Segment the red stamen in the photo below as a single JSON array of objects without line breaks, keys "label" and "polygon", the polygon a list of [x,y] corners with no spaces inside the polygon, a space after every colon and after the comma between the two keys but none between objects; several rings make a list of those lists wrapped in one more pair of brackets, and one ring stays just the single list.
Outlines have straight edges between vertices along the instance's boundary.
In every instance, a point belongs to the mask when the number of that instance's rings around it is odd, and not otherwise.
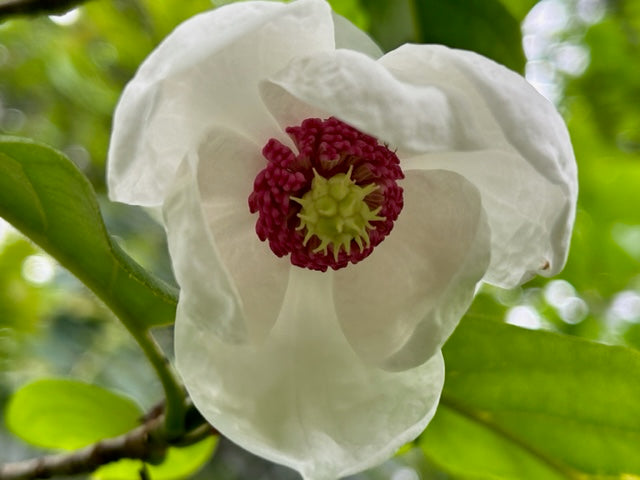
[{"label": "red stamen", "polygon": [[[315,270],[326,271],[328,267],[338,269],[365,259],[390,232],[403,206],[403,193],[395,181],[404,178],[397,156],[385,146],[379,144],[376,139],[361,132],[335,118],[323,120],[314,118],[304,120],[300,126],[286,128],[298,151],[297,156],[292,150],[273,138],[268,141],[262,152],[268,163],[255,179],[253,192],[249,195],[249,208],[252,213],[258,212],[259,217],[256,223],[256,232],[262,241],[268,240],[271,249],[279,257],[289,254],[292,264]],[[300,204],[290,200],[290,196],[300,198],[311,188],[314,171],[328,179],[339,173],[347,173],[352,167],[352,178],[360,187],[374,183],[379,187],[366,197],[365,201],[371,210],[381,207],[379,214],[384,220],[372,222],[372,228],[368,231],[370,244],[362,249],[353,241],[348,253],[342,248],[336,257],[333,252],[315,252],[321,241],[315,236],[305,242],[305,231],[298,229]]]}]

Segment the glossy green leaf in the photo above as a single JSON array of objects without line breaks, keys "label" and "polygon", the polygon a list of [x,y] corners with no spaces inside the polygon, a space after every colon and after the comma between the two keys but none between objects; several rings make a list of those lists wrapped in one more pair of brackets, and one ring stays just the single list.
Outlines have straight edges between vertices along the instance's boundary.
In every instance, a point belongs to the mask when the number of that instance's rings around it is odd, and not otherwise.
[{"label": "glossy green leaf", "polygon": [[479,419],[467,416],[443,402],[436,416],[421,438],[420,443],[427,457],[442,469],[462,478],[520,480],[561,480],[565,477],[507,436],[494,430],[491,426],[484,423]]},{"label": "glossy green leaf", "polygon": [[62,154],[46,146],[24,139],[1,137],[0,142],[0,215],[38,244],[87,285],[113,310],[129,329],[139,331],[155,325],[168,324],[174,320],[177,295],[175,291],[149,274],[119,248],[106,231],[92,187],[76,167]]},{"label": "glossy green leaf", "polygon": [[418,31],[418,40],[422,43],[437,43],[451,47],[475,51],[500,63],[514,70],[522,73],[526,62],[522,46],[521,32],[518,20],[497,0],[413,0],[415,20]]},{"label": "glossy green leaf", "polygon": [[[218,443],[218,437],[209,437],[204,440],[190,446],[180,448],[176,447],[169,448],[165,458],[159,465],[147,465],[150,480],[180,480],[188,478],[200,469],[211,457]],[[143,466],[143,462],[139,460],[124,459],[99,468],[91,477],[95,480],[140,480],[140,471]]]},{"label": "glossy green leaf", "polygon": [[435,420],[419,440],[427,457],[444,469],[462,478],[519,480],[548,479],[569,479],[640,478],[640,401],[640,353],[626,348],[603,345],[547,332],[526,330],[486,319],[466,318],[444,348],[447,376],[440,408]]},{"label": "glossy green leaf", "polygon": [[124,434],[139,424],[142,412],[132,400],[97,386],[76,381],[60,379],[46,379],[29,384],[14,393],[10,400],[5,414],[8,428],[16,435],[30,444],[46,448],[70,450],[80,448],[100,440]]}]

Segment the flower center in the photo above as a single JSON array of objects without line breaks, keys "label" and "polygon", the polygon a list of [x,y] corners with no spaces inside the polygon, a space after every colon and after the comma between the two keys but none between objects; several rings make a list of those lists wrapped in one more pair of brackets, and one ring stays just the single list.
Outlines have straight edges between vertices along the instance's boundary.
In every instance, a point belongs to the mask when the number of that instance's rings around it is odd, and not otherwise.
[{"label": "flower center", "polygon": [[268,240],[271,250],[278,256],[290,255],[291,264],[324,272],[329,267],[336,269],[364,260],[389,233],[403,206],[402,190],[395,182],[403,177],[397,156],[385,146],[379,144],[377,140],[332,117],[325,120],[314,118],[305,120],[301,125],[285,129],[298,149],[297,154],[276,139],[270,139],[261,152],[268,161],[266,166],[256,177],[253,190],[249,197],[250,212],[260,214],[256,224],[256,232],[262,241]]},{"label": "flower center", "polygon": [[317,253],[321,251],[327,256],[329,246],[333,252],[334,262],[338,260],[339,253],[342,248],[348,256],[351,251],[351,243],[355,241],[361,252],[364,245],[370,247],[370,238],[367,230],[375,229],[371,222],[386,220],[378,215],[383,206],[371,210],[364,200],[369,194],[378,189],[377,184],[369,184],[364,187],[358,185],[351,179],[352,165],[346,173],[339,173],[326,180],[314,170],[314,177],[311,184],[311,189],[304,194],[302,198],[290,197],[290,199],[301,205],[301,210],[297,215],[300,219],[300,224],[296,230],[306,231],[303,243],[304,247],[315,235],[321,242],[312,252]]}]

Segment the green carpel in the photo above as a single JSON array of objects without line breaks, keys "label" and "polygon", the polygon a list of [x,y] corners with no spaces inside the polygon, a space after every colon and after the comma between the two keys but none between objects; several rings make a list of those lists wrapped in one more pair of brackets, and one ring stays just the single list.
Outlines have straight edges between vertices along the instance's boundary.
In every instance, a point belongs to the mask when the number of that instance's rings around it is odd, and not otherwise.
[{"label": "green carpel", "polygon": [[370,245],[369,230],[376,229],[370,222],[383,221],[385,217],[377,216],[382,207],[371,210],[364,200],[369,194],[378,189],[377,184],[371,184],[364,186],[357,185],[351,178],[353,167],[350,167],[347,173],[339,173],[328,179],[324,178],[315,171],[310,190],[304,194],[302,198],[290,197],[291,200],[301,205],[301,209],[298,215],[300,223],[296,230],[306,230],[303,245],[307,245],[310,239],[315,236],[320,240],[320,244],[314,249],[313,253],[323,252],[326,256],[330,247],[333,253],[333,259],[337,261],[341,247],[349,255],[351,251],[351,242],[354,240],[360,250]]}]

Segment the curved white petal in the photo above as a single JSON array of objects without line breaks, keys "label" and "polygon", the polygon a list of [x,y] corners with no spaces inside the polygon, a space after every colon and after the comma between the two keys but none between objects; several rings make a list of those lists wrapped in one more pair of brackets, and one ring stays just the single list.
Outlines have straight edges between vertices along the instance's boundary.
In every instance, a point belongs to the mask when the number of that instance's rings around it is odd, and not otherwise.
[{"label": "curved white petal", "polygon": [[451,102],[468,105],[467,120],[487,142],[485,146],[467,149],[450,148],[448,153],[432,153],[416,158],[405,159],[404,168],[431,169],[450,169],[463,175],[480,189],[492,232],[492,264],[485,281],[505,287],[513,287],[538,274],[549,276],[558,272],[565,264],[574,217],[577,192],[576,164],[566,126],[554,107],[520,76],[488,59],[474,53],[432,45],[407,45],[385,55],[380,61],[397,78],[409,83],[434,86],[446,93]]},{"label": "curved white petal", "polygon": [[483,202],[490,222],[492,238],[492,263],[484,281],[507,288],[521,284],[538,274],[547,276],[557,271],[563,265],[567,251],[575,204],[561,185],[550,183],[538,175],[532,166],[523,162],[515,153],[496,150],[484,150],[475,152],[460,152],[436,154],[429,154],[414,158],[406,162],[408,173],[413,169],[426,170],[433,168],[445,168],[462,174],[481,189]]},{"label": "curved white petal", "polygon": [[478,190],[460,175],[449,171],[432,170],[408,172],[403,184],[405,205],[391,233],[368,258],[357,264],[336,272],[335,290],[336,310],[344,331],[355,350],[367,361],[395,370],[408,368],[420,364],[440,349],[472,302],[477,284],[486,272],[490,258],[490,234]]},{"label": "curved white petal", "polygon": [[334,12],[333,17],[335,32],[335,49],[346,49],[358,51],[367,55],[374,59],[382,57],[384,53],[378,45],[365,33],[344,17]]},{"label": "curved white petal", "polygon": [[365,54],[348,50],[338,50],[333,52],[322,52],[295,59],[283,69],[272,76],[261,85],[262,98],[282,126],[289,126],[305,115],[334,116],[402,151],[418,152],[476,148],[485,141],[468,123],[466,117],[458,114],[465,106],[452,104],[444,93],[436,87],[410,84],[397,79],[387,69]]},{"label": "curved white petal", "polygon": [[182,24],[147,58],[125,90],[116,109],[108,165],[109,192],[113,200],[149,206],[161,204],[181,160],[185,154],[204,133],[216,125],[236,130],[259,143],[281,133],[260,100],[257,85],[261,79],[281,69],[295,56],[334,48],[334,27],[329,5],[321,0],[301,0],[288,4],[277,2],[242,2],[230,5],[196,16]]},{"label": "curved white petal", "polygon": [[164,211],[169,247],[176,277],[181,289],[180,304],[183,311],[192,319],[207,323],[209,333],[231,342],[259,342],[268,332],[278,316],[284,296],[290,264],[287,259],[277,258],[265,243],[260,241],[255,232],[255,216],[250,214],[247,201],[256,175],[264,163],[259,147],[229,131],[215,129],[203,139],[198,149],[190,153],[177,172],[177,178],[164,205]]},{"label": "curved white petal", "polygon": [[367,468],[383,461],[402,445],[419,435],[434,414],[444,380],[443,362],[440,351],[418,368],[398,373],[390,373],[368,365],[360,360],[344,337],[332,306],[332,275],[293,267],[283,308],[276,324],[263,344],[239,346],[221,342],[208,334],[209,325],[203,320],[190,317],[180,302],[176,324],[176,356],[177,366],[198,409],[223,435],[252,452],[300,471],[306,480],[332,480]]}]

